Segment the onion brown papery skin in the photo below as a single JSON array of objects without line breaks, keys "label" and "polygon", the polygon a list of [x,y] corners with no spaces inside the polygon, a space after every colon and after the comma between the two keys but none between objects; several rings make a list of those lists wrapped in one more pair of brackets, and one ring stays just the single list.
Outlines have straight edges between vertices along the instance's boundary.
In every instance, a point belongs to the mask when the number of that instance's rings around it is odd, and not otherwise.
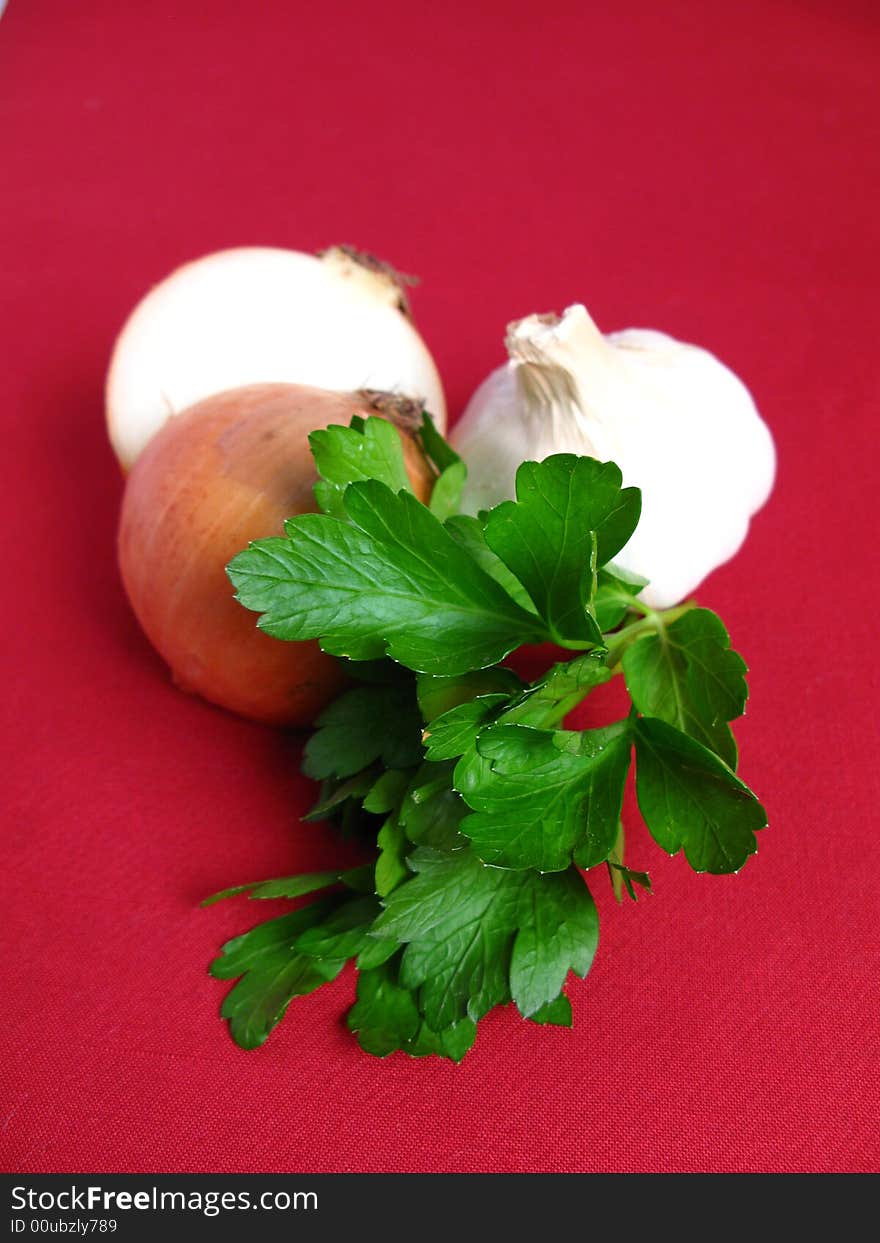
[{"label": "onion brown papery skin", "polygon": [[236,601],[224,567],[249,541],[283,533],[284,519],[316,509],[312,488],[317,479],[308,441],[309,432],[333,424],[348,425],[353,415],[389,417],[401,431],[405,462],[416,496],[428,499],[435,476],[410,431],[416,420],[407,412],[406,403],[376,395],[338,393],[296,385],[268,384],[249,386],[214,395],[169,420],[140,454],[127,480],[118,535],[119,564],[126,592],[144,632],[171,668],[176,685],[243,716],[275,725],[307,726],[345,683],[340,664],[312,642],[283,642],[258,631],[255,616]]}]

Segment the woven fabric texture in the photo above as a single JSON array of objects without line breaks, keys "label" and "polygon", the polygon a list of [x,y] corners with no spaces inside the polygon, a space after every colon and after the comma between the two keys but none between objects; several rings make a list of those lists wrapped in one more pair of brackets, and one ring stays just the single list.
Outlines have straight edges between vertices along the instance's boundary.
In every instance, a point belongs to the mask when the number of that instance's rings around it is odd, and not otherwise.
[{"label": "woven fabric texture", "polygon": [[[285,3],[11,0],[0,21],[0,387],[3,434],[3,828],[0,1065],[0,1150],[4,1169],[23,1171],[863,1171],[877,1168],[878,895],[877,594],[878,197],[880,20],[875,4],[832,0],[649,3]],[[283,907],[235,902],[200,911],[199,898],[226,885],[354,859],[323,827],[299,823],[312,791],[296,771],[301,740],[234,718],[176,691],[130,615],[115,567],[115,526],[123,483],[103,432],[102,385],[111,346],[125,315],[150,285],[186,259],[233,244],[274,244],[312,250],[343,240],[420,274],[414,314],[439,363],[454,414],[501,355],[508,320],[584,300],[604,329],[650,325],[711,348],[747,380],[777,439],[778,486],[738,557],[703,584],[698,599],[721,614],[751,667],[749,714],[738,727],[745,779],[762,795],[772,823],[739,877],[697,877],[632,828],[631,863],[651,870],[656,895],[620,909],[597,877],[603,940],[590,978],[571,987],[575,1030],[535,1029],[508,1010],[492,1014],[462,1066],[361,1054],[341,1020],[354,988],[351,975],[294,1005],[266,1048],[247,1054],[234,1047],[216,1013],[226,988],[204,970],[222,940]]]}]

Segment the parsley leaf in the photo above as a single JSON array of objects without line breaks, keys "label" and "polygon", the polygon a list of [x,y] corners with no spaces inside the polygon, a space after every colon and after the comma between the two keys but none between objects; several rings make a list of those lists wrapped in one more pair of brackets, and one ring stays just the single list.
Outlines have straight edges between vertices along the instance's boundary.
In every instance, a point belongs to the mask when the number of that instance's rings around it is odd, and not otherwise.
[{"label": "parsley leaf", "polygon": [[421,1017],[413,995],[398,984],[394,967],[389,962],[371,969],[359,971],[357,987],[357,1000],[348,1013],[347,1022],[350,1029],[357,1034],[359,1043],[365,1051],[381,1057],[403,1048],[417,1035],[421,1022]]},{"label": "parsley leaf", "polygon": [[399,811],[401,825],[410,841],[439,849],[453,850],[464,844],[458,830],[461,821],[468,812],[468,808],[452,785],[453,764],[437,764],[425,763],[414,774]]},{"label": "parsley leaf", "polygon": [[453,675],[496,663],[521,643],[542,641],[547,633],[537,618],[520,608],[409,492],[394,493],[377,480],[350,483],[343,498],[350,524],[327,515],[307,514],[287,520],[286,537],[257,541],[232,561],[227,569],[242,604],[263,614],[258,625],[268,633],[287,640],[318,638],[325,651],[363,661],[386,655],[416,671]]},{"label": "parsley leaf", "polygon": [[243,1049],[252,1049],[260,1046],[283,1017],[290,1002],[294,997],[306,995],[334,979],[344,965],[344,961],[334,962],[312,960],[289,952],[282,955],[267,956],[262,966],[247,973],[226,997],[221,1007],[221,1016],[228,1020],[231,1037]]},{"label": "parsley leaf", "polygon": [[559,453],[539,462],[523,462],[516,474],[516,501],[503,502],[489,513],[485,527],[486,543],[524,585],[540,616],[546,621],[554,640],[564,645],[601,645],[602,635],[591,612],[595,570],[621,548],[637,525],[641,497],[637,489],[621,490],[622,476],[616,465]]},{"label": "parsley leaf", "polygon": [[509,695],[481,695],[452,709],[433,720],[424,735],[427,760],[442,761],[459,757],[475,745],[478,737],[487,724],[495,719],[501,707],[510,703]]},{"label": "parsley leaf", "polygon": [[598,571],[596,592],[594,600],[594,612],[598,625],[603,632],[611,631],[619,625],[633,604],[633,600],[647,584],[647,580],[629,573],[616,566],[606,566]]},{"label": "parsley leaf", "polygon": [[320,508],[326,513],[342,519],[347,518],[342,497],[348,484],[358,480],[377,479],[395,491],[412,489],[405,465],[400,434],[390,421],[376,417],[370,417],[352,426],[333,425],[310,433],[309,444],[321,480],[314,486],[314,494]]},{"label": "parsley leaf", "polygon": [[630,761],[631,739],[626,721],[611,726],[582,732],[549,731],[518,725],[499,724],[479,736],[476,750],[484,763],[457,765],[454,783],[474,813],[464,820],[460,828],[482,860],[503,868],[534,868],[544,872],[563,870],[573,859],[583,868],[603,861],[613,849],[617,834],[625,780]]},{"label": "parsley leaf", "polygon": [[708,610],[693,608],[667,626],[660,621],[657,633],[640,638],[625,651],[622,662],[628,690],[636,707],[644,716],[657,718],[688,734],[717,754],[732,768],[736,768],[737,748],[728,722],[743,714],[748,691],[745,679],[746,665],[740,655],[731,649],[728,633],[717,615]]},{"label": "parsley leaf", "polygon": [[637,901],[638,897],[635,890],[636,884],[650,894],[652,890],[652,885],[649,874],[645,872],[635,871],[618,862],[609,860],[607,864],[612,880],[613,891],[618,902],[622,902],[622,893],[624,888],[632,901]]},{"label": "parsley leaf", "polygon": [[377,932],[406,943],[399,980],[407,988],[419,991],[419,1007],[431,1030],[439,1031],[467,1017],[477,1020],[495,1005],[509,999],[508,968],[523,876],[509,871],[484,867],[470,850],[442,852],[420,848],[409,860],[417,875],[392,893],[375,927]]},{"label": "parsley leaf", "polygon": [[531,1017],[555,1000],[570,970],[582,978],[588,974],[596,952],[599,930],[596,908],[585,882],[575,868],[539,877],[522,887],[517,917],[519,928],[514,941],[510,971],[510,982],[512,997],[523,1017]]},{"label": "parsley leaf", "polygon": [[339,872],[317,872],[239,885],[222,890],[206,898],[201,902],[201,906],[205,907],[230,897],[246,893],[253,899],[296,898],[326,888],[338,882],[342,878]]},{"label": "parsley leaf", "polygon": [[610,680],[613,675],[607,665],[595,653],[589,653],[555,665],[545,675],[523,691],[522,696],[503,713],[503,723],[527,724],[540,728],[547,728],[560,723],[571,710],[584,700],[590,690]]},{"label": "parsley leaf", "polygon": [[360,771],[345,780],[329,777],[320,778],[322,784],[319,799],[301,819],[305,822],[312,822],[333,818],[344,819],[355,803],[367,793],[376,780],[376,773],[368,768]]},{"label": "parsley leaf", "polygon": [[421,758],[421,721],[412,677],[393,683],[371,683],[356,687],[337,698],[318,718],[317,727],[305,747],[303,769],[307,775],[317,779],[352,777],[379,759],[388,768],[407,768]]},{"label": "parsley leaf", "polygon": [[472,1046],[476,1033],[476,1024],[467,1018],[439,1032],[431,1030],[421,1017],[413,994],[398,983],[396,966],[392,963],[387,963],[377,968],[361,972],[358,979],[357,1000],[348,1015],[348,1027],[358,1035],[358,1042],[365,1051],[381,1057],[401,1049],[415,1058],[438,1053],[458,1063]]},{"label": "parsley leaf", "polygon": [[379,933],[407,943],[401,963],[400,984],[418,993],[418,1006],[431,1030],[440,1031],[468,1017],[476,1021],[493,1006],[513,997],[522,1013],[531,1015],[556,998],[570,969],[583,976],[590,968],[597,943],[598,923],[594,905],[582,877],[572,869],[557,876],[484,867],[471,851],[438,852],[419,849],[410,860],[416,876],[393,892],[374,928]]},{"label": "parsley leaf", "polygon": [[385,814],[398,809],[409,784],[410,775],[406,770],[388,768],[370,787],[363,801],[364,810],[374,814]]},{"label": "parsley leaf", "polygon": [[372,894],[374,890],[373,876],[374,868],[373,864],[367,863],[347,870],[340,874],[340,880],[345,886],[354,891],[363,894]]},{"label": "parsley leaf", "polygon": [[528,1016],[530,1022],[542,1025],[551,1025],[571,1028],[573,1024],[573,1019],[571,1005],[567,996],[562,993],[556,998]]},{"label": "parsley leaf", "polygon": [[652,893],[652,885],[649,873],[642,871],[636,871],[625,866],[624,859],[625,833],[621,822],[615,845],[606,862],[613,892],[618,904],[622,904],[624,888],[632,901],[638,901],[635,886],[637,885],[648,893]]},{"label": "parsley leaf", "polygon": [[211,964],[210,972],[215,978],[226,979],[242,977],[226,997],[221,1008],[221,1015],[229,1021],[230,1033],[237,1044],[248,1050],[262,1044],[283,1016],[291,999],[313,991],[339,974],[346,960],[316,960],[297,953],[293,947],[300,936],[334,908],[335,902],[315,902],[299,911],[264,923],[225,944],[219,957]]},{"label": "parsley leaf", "polygon": [[[310,438],[320,477],[315,496],[324,512],[291,518],[284,538],[259,541],[232,561],[228,571],[243,605],[262,614],[259,626],[282,640],[317,639],[326,651],[348,658],[347,671],[358,682],[325,711],[305,751],[304,770],[323,783],[317,814],[376,836],[372,861],[348,872],[322,872],[234,887],[206,901],[245,892],[256,898],[296,897],[338,885],[346,886],[226,943],[211,973],[238,981],[222,1005],[233,1036],[245,1048],[261,1044],[294,997],[318,987],[354,959],[360,978],[348,1023],[365,1051],[461,1059],[474,1041],[477,1021],[492,1007],[513,1001],[522,1016],[537,1024],[572,1025],[565,980],[589,972],[599,939],[596,908],[580,869],[606,863],[616,898],[651,887],[649,875],[625,866],[621,806],[634,742],[638,805],[653,837],[670,855],[682,851],[695,871],[735,872],[754,851],[767,814],[735,773],[736,749],[729,724],[746,706],[745,668],[716,615],[689,605],[658,613],[637,600],[643,584],[612,564],[639,520],[640,497],[614,465],[562,454],[521,466],[515,498],[474,519],[455,514],[466,468],[426,415],[418,442],[437,479],[427,508],[410,491],[399,434],[384,420],[355,418],[350,428],[330,427]],[[625,721],[580,731],[562,729],[568,713],[622,668],[633,704]],[[500,663],[515,647],[550,640],[583,652],[528,684]]]},{"label": "parsley leaf", "polygon": [[439,473],[434,485],[429,503],[430,510],[441,522],[457,512],[467,474],[466,466],[460,457],[443,438],[438,431],[430,415],[425,413],[418,438],[425,455]]},{"label": "parsley leaf", "polygon": [[610,670],[593,653],[553,666],[546,675],[527,688],[518,682],[519,694],[513,694],[509,685],[505,693],[481,693],[434,718],[423,736],[427,758],[432,761],[448,759],[464,755],[475,746],[478,736],[491,724],[520,724],[544,728],[559,723],[572,707],[581,702],[590,689],[610,679]]},{"label": "parsley leaf", "polygon": [[373,935],[357,957],[356,962],[359,971],[366,971],[382,965],[396,954],[400,947],[398,942],[393,939],[384,939]]},{"label": "parsley leaf", "polygon": [[417,697],[424,721],[429,723],[448,711],[479,696],[493,694],[512,695],[523,691],[526,686],[512,670],[498,666],[455,677],[449,677],[421,674],[417,676]]},{"label": "parsley leaf", "polygon": [[457,1063],[461,1061],[473,1045],[476,1036],[477,1024],[469,1018],[465,1018],[439,1032],[433,1031],[423,1022],[414,1038],[407,1043],[405,1051],[411,1056],[416,1057],[428,1056],[434,1054],[445,1057]]},{"label": "parsley leaf", "polygon": [[683,847],[689,864],[695,871],[722,874],[738,871],[757,847],[754,832],[766,826],[766,812],[754,795],[720,758],[696,741],[662,721],[642,717],[635,725],[637,772],[636,790],[640,809],[654,839],[671,856]]},{"label": "parsley leaf", "polygon": [[296,951],[309,957],[343,961],[356,956],[370,944],[370,930],[381,909],[377,898],[371,894],[346,900],[319,923],[311,926],[294,941]]},{"label": "parsley leaf", "polygon": [[535,607],[526,589],[498,556],[491,550],[486,542],[483,524],[480,519],[466,515],[455,515],[446,520],[445,529],[470,555],[477,564],[506,591],[509,596],[526,611],[536,613]]},{"label": "parsley leaf", "polygon": [[375,867],[375,885],[377,894],[383,897],[390,893],[409,875],[406,863],[406,856],[410,848],[410,844],[397,815],[391,815],[384,822],[377,836],[377,847],[379,852]]}]

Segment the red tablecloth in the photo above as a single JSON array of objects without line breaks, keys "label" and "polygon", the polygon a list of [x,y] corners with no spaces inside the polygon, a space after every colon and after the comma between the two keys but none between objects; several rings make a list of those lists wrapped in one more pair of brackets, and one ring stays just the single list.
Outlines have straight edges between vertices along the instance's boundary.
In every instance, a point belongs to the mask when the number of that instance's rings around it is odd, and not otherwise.
[{"label": "red tablecloth", "polygon": [[[26,1171],[859,1171],[877,1167],[878,887],[876,424],[880,373],[877,222],[880,19],[872,2],[598,3],[325,4],[12,0],[0,22],[0,392],[3,427],[3,873],[0,1137],[4,1167]],[[633,862],[651,869],[657,895],[619,909],[598,882],[604,937],[592,976],[572,987],[574,1032],[534,1028],[508,1010],[491,1015],[463,1065],[363,1055],[339,1020],[352,993],[351,976],[300,1002],[261,1052],[238,1051],[216,1014],[225,986],[204,973],[218,944],[272,909],[239,902],[201,911],[196,901],[224,884],[336,863],[343,849],[324,829],[298,822],[311,791],[296,774],[298,742],[178,694],[129,613],[114,565],[114,531],[122,484],[102,428],[102,378],[115,332],[144,289],[183,260],[220,247],[253,242],[311,249],[342,239],[372,250],[424,278],[414,300],[418,320],[442,367],[453,412],[500,357],[502,329],[511,317],[585,300],[604,329],[651,325],[709,346],[747,379],[776,436],[781,461],[777,490],[735,562],[715,573],[698,595],[723,616],[752,667],[749,717],[739,726],[745,778],[762,794],[772,821],[739,878],[698,877],[633,833]]]}]

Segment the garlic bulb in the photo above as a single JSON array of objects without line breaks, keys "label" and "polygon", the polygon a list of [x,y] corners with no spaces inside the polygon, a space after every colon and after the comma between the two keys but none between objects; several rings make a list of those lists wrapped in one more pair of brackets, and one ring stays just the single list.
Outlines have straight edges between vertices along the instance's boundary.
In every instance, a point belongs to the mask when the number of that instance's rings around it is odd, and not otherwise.
[{"label": "garlic bulb", "polygon": [[743,383],[709,352],[652,330],[630,329],[604,337],[581,304],[569,307],[562,316],[532,315],[509,326],[506,343],[511,360],[491,374],[472,397],[451,439],[469,467],[464,506],[471,514],[514,495],[515,470],[524,459],[540,460],[556,452],[571,452],[617,462],[626,483],[642,489],[642,517],[636,532],[614,561],[620,568],[650,580],[640,598],[651,607],[665,608],[684,598],[716,567],[735,555],[745,537],[750,517],[769,497],[775,473],[775,452],[770,434]]},{"label": "garlic bulb", "polygon": [[111,442],[125,470],[169,417],[217,393],[258,383],[283,382],[336,391],[375,390],[395,392],[424,402],[442,432],[447,414],[441,382],[431,355],[412,322],[400,277],[387,265],[347,247],[334,247],[319,256],[279,248],[249,247],[215,252],[182,266],[151,290],[132,312],[116,342],[106,384],[107,423]]}]

